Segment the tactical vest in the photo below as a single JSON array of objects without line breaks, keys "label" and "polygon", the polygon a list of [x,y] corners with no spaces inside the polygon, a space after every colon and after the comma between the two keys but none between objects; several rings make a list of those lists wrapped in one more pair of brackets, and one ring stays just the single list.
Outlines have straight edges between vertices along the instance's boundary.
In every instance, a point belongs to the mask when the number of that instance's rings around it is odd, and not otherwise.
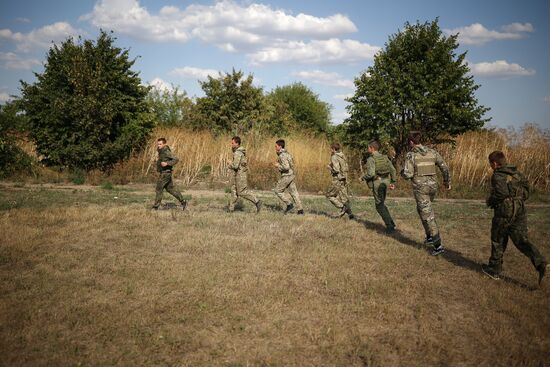
[{"label": "tactical vest", "polygon": [[418,176],[432,176],[436,175],[436,156],[429,150],[425,155],[415,154],[415,174]]},{"label": "tactical vest", "polygon": [[388,157],[382,154],[373,154],[373,158],[375,163],[375,174],[378,176],[385,176],[389,175],[391,171],[391,166],[390,168],[391,163]]}]

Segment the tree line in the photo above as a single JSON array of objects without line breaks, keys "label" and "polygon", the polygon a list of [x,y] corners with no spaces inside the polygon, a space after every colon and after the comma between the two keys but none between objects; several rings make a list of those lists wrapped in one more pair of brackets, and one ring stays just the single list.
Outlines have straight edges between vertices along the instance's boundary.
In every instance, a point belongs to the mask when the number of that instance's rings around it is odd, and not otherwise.
[{"label": "tree line", "polygon": [[200,83],[204,96],[191,99],[180,87],[163,90],[143,85],[138,72],[132,69],[136,59],[130,59],[128,50],[116,47],[114,34],[101,31],[96,40],[68,39],[48,50],[43,73],[35,73],[36,81],[32,83],[21,82],[21,96],[0,108],[0,175],[6,175],[19,166],[13,162],[21,156],[14,144],[14,132],[23,131],[33,140],[42,163],[74,169],[108,169],[143,147],[155,126],[179,126],[192,129],[206,129],[215,134],[228,133],[237,135],[252,131],[262,134],[281,137],[298,131],[327,135],[331,139],[338,140],[361,153],[365,153],[369,142],[376,138],[399,159],[406,151],[406,137],[411,130],[422,131],[428,144],[450,141],[461,133],[482,128],[487,120],[484,116],[488,109],[478,103],[474,93],[480,86],[476,84],[465,60],[466,52],[458,53],[457,35],[444,36],[436,19],[432,22],[405,24],[403,29],[390,36],[385,46],[374,58],[374,63],[355,78],[355,92],[348,100],[349,117],[341,125],[331,125],[331,106],[305,85],[298,83],[277,87],[268,92],[255,85],[253,75],[236,70],[209,77]]}]

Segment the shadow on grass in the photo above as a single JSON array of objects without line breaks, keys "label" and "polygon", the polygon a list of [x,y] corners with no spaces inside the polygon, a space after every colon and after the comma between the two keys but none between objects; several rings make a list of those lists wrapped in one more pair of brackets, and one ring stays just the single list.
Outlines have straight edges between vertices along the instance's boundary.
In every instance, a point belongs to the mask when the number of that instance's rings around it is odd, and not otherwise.
[{"label": "shadow on grass", "polygon": [[264,209],[268,209],[272,211],[281,212],[283,212],[284,211],[282,207],[281,206],[277,204],[273,204],[267,203],[264,202],[262,206],[263,206]]},{"label": "shadow on grass", "polygon": [[331,214],[321,210],[311,209],[313,210],[308,210],[307,209],[306,214],[311,214],[320,216],[324,216],[333,219],[339,219],[339,217],[335,214]]},{"label": "shadow on grass", "polygon": [[[460,252],[447,248],[445,248],[445,252],[437,256],[444,259],[454,265],[477,273],[485,277],[486,277],[481,270],[481,266],[482,264],[463,256]],[[388,235],[390,237],[405,245],[424,251],[428,253],[431,248],[424,245],[424,244],[406,236],[398,230],[392,234]],[[353,220],[363,225],[366,229],[375,231],[381,234],[385,234],[385,226],[380,223],[376,223],[360,218],[356,216]],[[501,275],[500,279],[505,282],[532,291],[538,289],[537,287],[529,286],[515,279]]]}]

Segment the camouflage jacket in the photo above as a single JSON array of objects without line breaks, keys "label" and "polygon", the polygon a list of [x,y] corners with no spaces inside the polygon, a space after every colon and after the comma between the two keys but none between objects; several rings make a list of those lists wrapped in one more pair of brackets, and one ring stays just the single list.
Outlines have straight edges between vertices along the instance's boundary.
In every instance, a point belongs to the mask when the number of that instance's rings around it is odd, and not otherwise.
[{"label": "camouflage jacket", "polygon": [[342,181],[347,180],[348,176],[348,165],[345,156],[343,152],[336,152],[331,155],[331,160],[329,166],[332,177]]},{"label": "camouflage jacket", "polygon": [[236,173],[234,174],[242,173],[246,173],[248,170],[247,159],[246,154],[246,150],[245,148],[241,146],[233,151],[233,159],[230,165],[230,169]]},{"label": "camouflage jacket", "polygon": [[366,174],[362,177],[367,183],[381,176],[390,176],[390,180],[392,184],[396,182],[396,172],[395,168],[391,162],[387,155],[382,154],[376,151],[367,158],[366,167]]},{"label": "camouflage jacket", "polygon": [[[167,172],[171,172],[174,165],[178,162],[178,158],[175,157],[168,146],[166,146],[160,150],[158,150],[157,171],[160,173]],[[163,167],[161,166],[161,162],[166,162],[167,166]]]},{"label": "camouflage jacket", "polygon": [[512,165],[506,165],[506,166],[495,169],[491,179],[491,191],[489,196],[486,201],[487,205],[493,209],[496,217],[507,218],[512,218],[525,212],[524,202],[529,196],[529,184],[526,178]]},{"label": "camouflage jacket", "polygon": [[277,154],[278,154],[278,169],[282,176],[287,176],[294,175],[294,165],[292,156],[285,149],[281,149]]},{"label": "camouflage jacket", "polygon": [[[447,187],[451,182],[449,168],[439,153],[433,149],[420,145],[416,145],[411,151],[407,153],[403,169],[401,173],[405,179],[412,179],[413,186],[421,185],[431,181],[431,182],[435,182],[435,178],[436,174],[435,169],[435,165],[439,168],[442,174],[444,183]],[[433,171],[431,171],[430,163],[433,167]],[[424,173],[420,171],[424,169]]]}]

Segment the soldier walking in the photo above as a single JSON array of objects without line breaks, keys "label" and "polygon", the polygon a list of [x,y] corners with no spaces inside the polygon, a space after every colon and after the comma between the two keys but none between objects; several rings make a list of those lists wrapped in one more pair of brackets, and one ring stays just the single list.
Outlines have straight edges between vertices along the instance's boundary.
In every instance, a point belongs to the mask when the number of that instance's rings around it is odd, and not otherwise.
[{"label": "soldier walking", "polygon": [[432,205],[438,186],[436,175],[436,166],[439,168],[443,176],[444,185],[447,190],[451,189],[450,173],[447,165],[438,152],[421,144],[421,133],[418,131],[412,131],[409,135],[409,144],[412,150],[407,153],[406,159],[402,173],[403,178],[412,180],[413,191],[417,206],[417,210],[422,222],[426,235],[426,244],[433,246],[432,255],[438,255],[444,252],[438,227]]},{"label": "soldier walking", "polygon": [[174,156],[166,142],[166,138],[159,138],[157,141],[157,150],[158,154],[157,167],[159,174],[158,180],[156,186],[156,195],[154,204],[152,209],[157,210],[161,203],[164,189],[165,190],[176,198],[180,202],[182,211],[186,209],[187,203],[180,192],[174,187],[172,175],[173,166],[178,162],[178,158]]},{"label": "soldier walking", "polygon": [[491,255],[487,265],[482,265],[482,270],[485,274],[494,279],[499,279],[499,275],[502,269],[503,257],[509,238],[520,251],[529,258],[539,275],[539,287],[545,275],[548,262],[528,239],[527,217],[525,203],[529,196],[529,184],[526,178],[519,172],[515,166],[507,163],[504,153],[500,151],[494,151],[488,157],[489,163],[494,172],[491,178],[491,192],[486,202],[488,206],[494,210],[494,216],[492,220],[491,235]]},{"label": "soldier walking", "polygon": [[[281,139],[276,141],[275,145],[275,149],[278,156],[278,161],[273,165],[278,169],[281,174],[281,176],[274,189],[275,193],[286,206],[284,213],[286,214],[291,211],[294,207],[295,204],[297,209],[297,214],[303,215],[304,213],[301,201],[295,183],[295,176],[293,159],[289,152],[285,151],[285,141]],[[285,193],[286,189],[292,198],[292,202],[290,199]]]},{"label": "soldier walking", "polygon": [[369,156],[366,163],[366,173],[362,178],[367,184],[372,191],[376,210],[382,218],[386,227],[386,233],[390,234],[395,231],[395,224],[388,209],[385,204],[385,200],[388,189],[392,190],[395,189],[396,177],[396,171],[388,156],[379,152],[380,144],[376,141],[371,141],[368,145],[368,150]]},{"label": "soldier walking", "polygon": [[340,144],[335,142],[336,143],[331,144],[331,157],[330,164],[328,165],[332,178],[332,182],[330,188],[326,191],[326,196],[333,205],[340,209],[339,217],[341,217],[348,213],[349,218],[353,219],[354,217],[352,213],[348,190],[348,166],[345,155],[341,150]]},{"label": "soldier walking", "polygon": [[262,203],[248,188],[247,181],[248,163],[247,165],[246,149],[241,146],[241,138],[238,136],[234,136],[231,141],[231,146],[233,153],[233,158],[229,168],[233,171],[231,191],[231,200],[229,206],[229,212],[233,212],[238,199],[241,198],[251,201],[256,207],[256,212],[260,212]]}]

